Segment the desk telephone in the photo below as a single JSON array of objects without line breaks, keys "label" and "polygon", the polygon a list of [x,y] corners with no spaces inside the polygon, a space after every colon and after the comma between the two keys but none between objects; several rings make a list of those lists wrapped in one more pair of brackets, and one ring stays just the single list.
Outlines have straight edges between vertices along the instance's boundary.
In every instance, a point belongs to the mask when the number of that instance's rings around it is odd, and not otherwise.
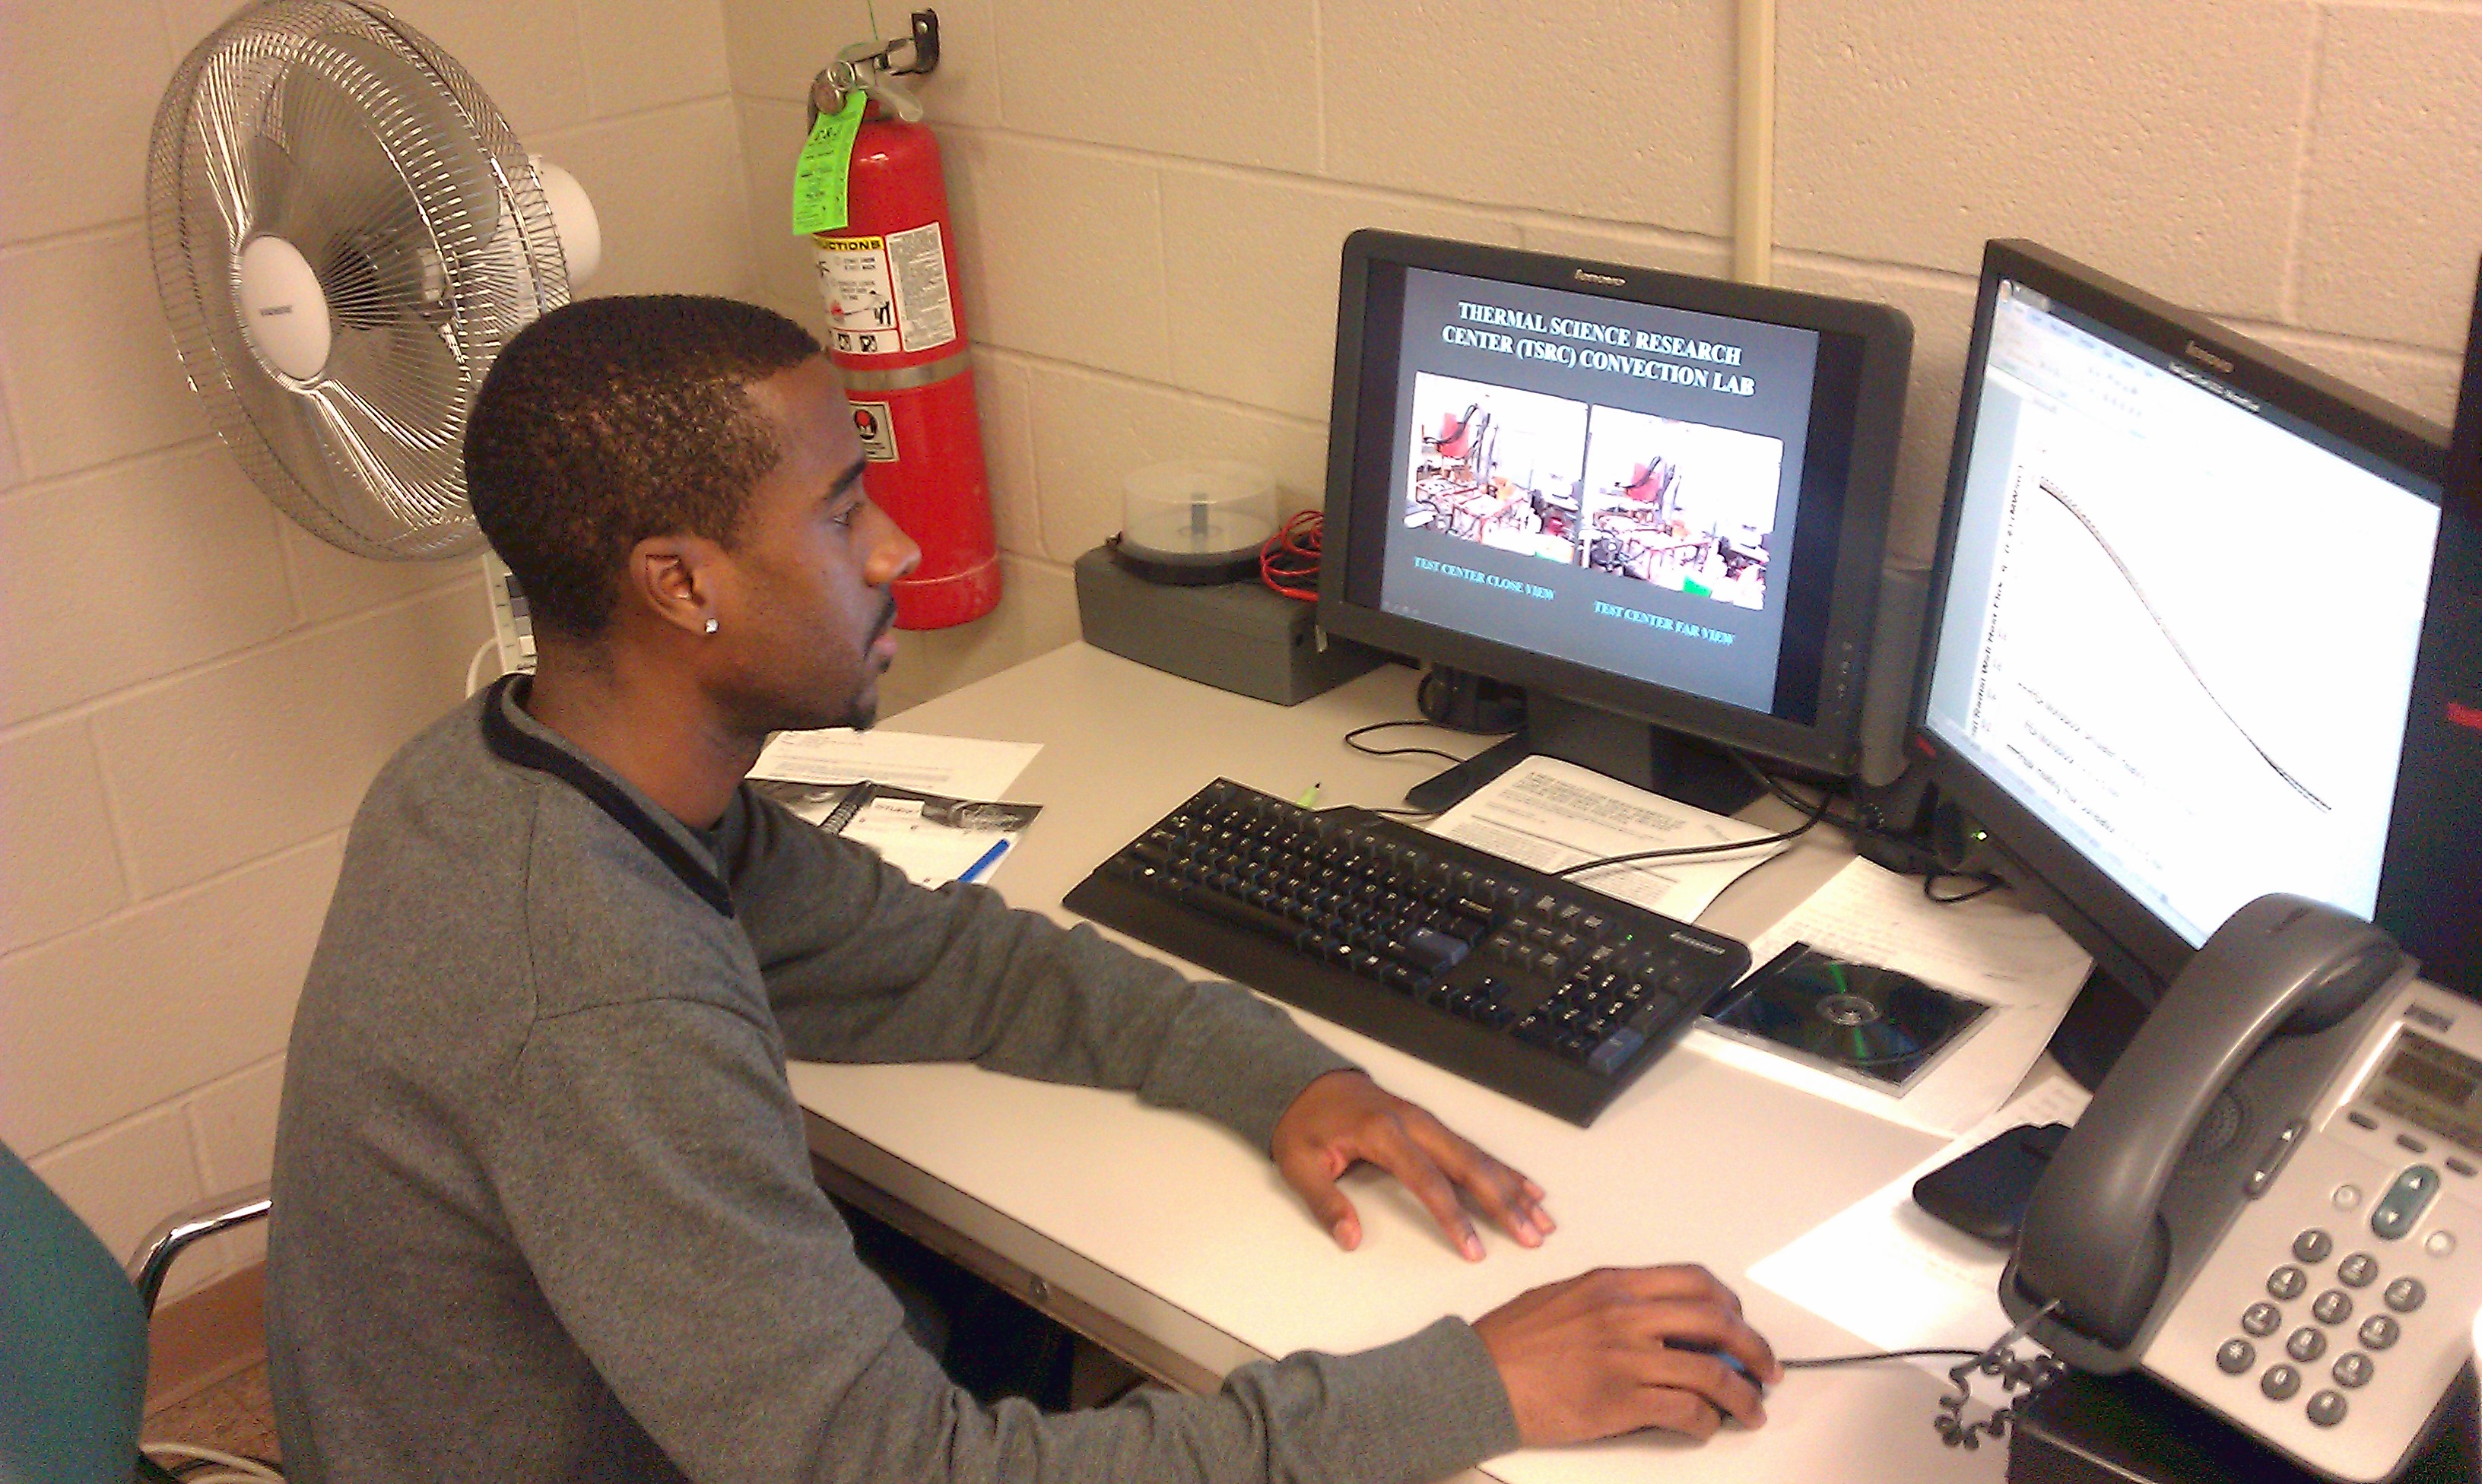
[{"label": "desk telephone", "polygon": [[2470,1326],[2482,1289],[2482,1006],[2413,979],[2413,965],[2382,931],[2330,907],[2278,894],[2245,905],[2198,952],[2113,1069],[2034,1188],[2000,1290],[2008,1314],[2073,1367],[2104,1375],[2141,1367],[2310,1468],[2341,1480],[2384,1480],[2408,1462],[2472,1348]]}]

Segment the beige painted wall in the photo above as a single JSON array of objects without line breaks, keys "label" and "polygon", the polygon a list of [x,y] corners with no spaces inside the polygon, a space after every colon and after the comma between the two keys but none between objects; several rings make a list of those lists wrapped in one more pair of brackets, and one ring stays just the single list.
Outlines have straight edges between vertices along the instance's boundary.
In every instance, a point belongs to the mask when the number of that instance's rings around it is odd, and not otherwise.
[{"label": "beige painted wall", "polygon": [[[0,617],[0,1130],[119,1247],[174,1201],[264,1170],[284,1029],[354,800],[382,757],[448,700],[484,620],[466,568],[385,569],[332,555],[273,514],[208,440],[165,348],[136,214],[146,120],[172,60],[224,7],[217,0],[0,1],[0,534],[17,559]],[[1069,561],[1117,528],[1120,479],[1145,461],[1204,453],[1265,462],[1302,505],[1320,499],[1337,245],[1353,226],[1376,224],[1715,273],[1729,263],[1733,43],[1730,0],[949,0],[946,62],[925,91],[948,158],[1010,596],[990,620],[908,641],[887,691],[898,706],[1074,638]],[[1774,254],[1779,282],[1894,301],[1916,322],[1915,389],[1901,471],[1899,548],[1928,551],[1983,238],[2026,234],[2205,308],[2380,393],[2444,420],[2482,221],[2482,3],[2361,4],[1782,0]],[[665,287],[748,294],[819,325],[804,246],[780,226],[809,74],[869,26],[861,0],[405,0],[502,102],[528,142],[571,164],[599,200],[611,247],[597,293]]]},{"label": "beige painted wall", "polygon": [[[232,8],[227,0],[0,0],[0,547],[13,558],[0,599],[0,1133],[119,1251],[174,1206],[265,1176],[290,1012],[338,865],[344,825],[379,763],[461,693],[466,659],[489,631],[474,560],[389,567],[334,553],[275,512],[212,438],[179,374],[159,311],[141,213],[145,148],[156,102],[175,61]],[[572,168],[597,202],[607,241],[595,293],[676,287],[750,296],[758,285],[718,0],[402,0],[398,12],[458,55],[510,116],[523,142]],[[191,1288],[250,1255],[240,1238],[185,1262],[174,1287]]]}]

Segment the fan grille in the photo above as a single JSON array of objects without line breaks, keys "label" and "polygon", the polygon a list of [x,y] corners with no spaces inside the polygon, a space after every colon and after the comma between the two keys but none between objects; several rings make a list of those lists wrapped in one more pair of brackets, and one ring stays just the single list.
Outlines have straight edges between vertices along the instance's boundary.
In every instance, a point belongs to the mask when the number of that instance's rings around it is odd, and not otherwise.
[{"label": "fan grille", "polygon": [[[499,351],[521,326],[568,299],[568,273],[537,173],[495,106],[452,57],[378,7],[354,0],[269,0],[239,13],[200,43],[177,69],[156,117],[148,167],[149,229],[158,283],[177,352],[217,433],[270,499],[312,533],[346,551],[389,560],[447,557],[480,544],[464,487],[461,443],[473,396]],[[255,237],[273,234],[292,243],[311,265],[328,299],[332,339],[327,365],[305,382],[262,363],[241,332],[238,254]]]}]

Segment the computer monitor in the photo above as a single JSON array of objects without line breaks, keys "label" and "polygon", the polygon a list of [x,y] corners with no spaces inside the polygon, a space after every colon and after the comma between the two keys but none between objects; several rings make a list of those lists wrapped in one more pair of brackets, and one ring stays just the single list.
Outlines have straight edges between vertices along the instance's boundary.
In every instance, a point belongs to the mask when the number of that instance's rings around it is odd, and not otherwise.
[{"label": "computer monitor", "polygon": [[1536,750],[1707,807],[1732,807],[1754,788],[1713,750],[1727,747],[1830,777],[1857,772],[1862,695],[1911,343],[1910,323],[1887,307],[1571,258],[1361,230],[1343,248],[1319,617],[1327,630],[1381,648],[1525,688],[1526,730],[1457,777],[1466,787]]},{"label": "computer monitor", "polygon": [[1987,248],[1935,568],[1911,742],[1944,798],[1980,824],[2008,875],[2096,954],[2099,972],[2054,1050],[2081,1080],[2099,1077],[2164,983],[2233,909],[2269,891],[2296,892],[2368,917],[2379,909],[2441,507],[2443,431],[2293,360],[2031,244],[1995,241]]},{"label": "computer monitor", "polygon": [[2396,817],[2391,826],[2376,921],[2420,959],[2425,979],[2482,1001],[2482,273],[2476,283],[2421,651],[2416,669]]}]

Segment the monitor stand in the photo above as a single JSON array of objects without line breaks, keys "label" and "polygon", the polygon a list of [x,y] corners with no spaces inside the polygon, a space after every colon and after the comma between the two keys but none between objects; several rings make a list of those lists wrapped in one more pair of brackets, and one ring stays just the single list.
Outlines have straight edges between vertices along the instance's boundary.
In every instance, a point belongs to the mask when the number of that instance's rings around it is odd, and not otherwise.
[{"label": "monitor stand", "polygon": [[2046,1048],[2065,1072],[2089,1092],[2097,1088],[2128,1045],[2151,1012],[2151,1004],[2097,964],[2076,995]]},{"label": "monitor stand", "polygon": [[1721,815],[1733,815],[1766,792],[1721,748],[1632,718],[1529,689],[1525,725],[1521,730],[1480,754],[1412,788],[1405,796],[1409,808],[1441,813],[1531,755],[1540,754],[1574,763],[1624,783]]}]

